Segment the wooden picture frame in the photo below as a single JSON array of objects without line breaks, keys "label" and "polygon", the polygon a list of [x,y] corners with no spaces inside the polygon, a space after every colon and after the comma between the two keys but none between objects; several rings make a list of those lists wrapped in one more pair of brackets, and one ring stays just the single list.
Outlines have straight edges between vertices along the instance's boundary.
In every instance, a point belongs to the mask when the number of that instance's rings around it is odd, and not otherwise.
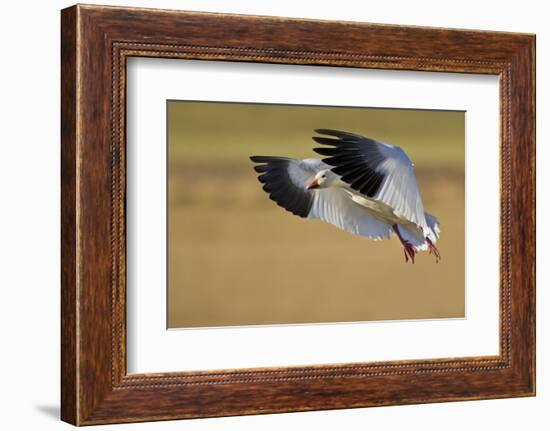
[{"label": "wooden picture frame", "polygon": [[[78,5],[62,10],[61,42],[62,172],[62,231],[61,420],[80,425],[405,404],[527,396],[535,395],[535,36],[527,34],[415,27],[111,7]],[[125,64],[131,56],[313,65],[400,70],[454,72],[498,75],[500,79],[501,156],[500,283],[500,355],[489,357],[467,357],[320,366],[144,374],[126,374],[125,150]]]}]

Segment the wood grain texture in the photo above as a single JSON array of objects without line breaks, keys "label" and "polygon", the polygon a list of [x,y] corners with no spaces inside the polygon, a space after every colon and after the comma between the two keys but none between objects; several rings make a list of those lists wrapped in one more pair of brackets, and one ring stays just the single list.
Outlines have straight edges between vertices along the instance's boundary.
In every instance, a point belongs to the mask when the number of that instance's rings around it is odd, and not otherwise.
[{"label": "wood grain texture", "polygon": [[[535,250],[534,35],[229,15],[79,5],[62,11],[62,420],[78,425],[198,417],[311,410],[535,395]],[[371,68],[495,74],[500,76],[501,132],[501,211],[500,354],[496,357],[443,358],[430,360],[257,369],[127,375],[125,341],[126,272],[125,261],[125,140],[126,58],[136,56]]]},{"label": "wood grain texture", "polygon": [[61,276],[61,312],[62,316],[61,325],[61,418],[71,423],[76,423],[78,406],[77,383],[78,366],[77,361],[77,309],[76,286],[76,155],[76,65],[77,61],[76,38],[77,29],[76,24],[76,9],[72,8],[62,14],[61,29],[61,183],[61,253],[62,257]]}]

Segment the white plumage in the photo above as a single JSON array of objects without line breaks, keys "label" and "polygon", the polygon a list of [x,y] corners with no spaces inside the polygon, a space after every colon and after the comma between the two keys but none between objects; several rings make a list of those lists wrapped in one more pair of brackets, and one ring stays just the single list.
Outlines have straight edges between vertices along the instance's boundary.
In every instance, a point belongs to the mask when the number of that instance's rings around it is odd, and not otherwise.
[{"label": "white plumage", "polygon": [[404,247],[405,260],[414,262],[415,253],[427,249],[439,261],[440,255],[435,245],[439,237],[439,223],[435,217],[425,212],[416,180],[414,165],[402,149],[355,134],[320,128],[317,133],[330,136],[312,138],[325,147],[313,148],[315,152],[329,157],[300,160],[284,157],[252,156],[251,160],[259,164],[255,168],[264,189],[277,204],[298,216],[313,219],[319,219],[349,232],[376,240],[390,237],[392,231],[398,236]]}]

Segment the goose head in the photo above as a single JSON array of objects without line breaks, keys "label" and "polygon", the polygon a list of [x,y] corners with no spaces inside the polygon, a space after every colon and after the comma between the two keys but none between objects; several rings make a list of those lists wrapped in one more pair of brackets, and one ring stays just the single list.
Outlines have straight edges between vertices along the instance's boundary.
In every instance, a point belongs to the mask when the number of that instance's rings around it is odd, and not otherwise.
[{"label": "goose head", "polygon": [[333,183],[338,177],[329,169],[325,169],[316,173],[314,178],[306,187],[307,190],[319,188],[323,188],[330,187]]}]

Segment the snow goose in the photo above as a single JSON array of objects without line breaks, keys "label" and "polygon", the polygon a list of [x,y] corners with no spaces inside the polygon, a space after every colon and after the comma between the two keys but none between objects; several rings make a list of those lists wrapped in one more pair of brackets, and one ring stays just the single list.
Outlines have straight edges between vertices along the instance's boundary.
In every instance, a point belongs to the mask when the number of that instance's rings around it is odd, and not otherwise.
[{"label": "snow goose", "polygon": [[286,157],[264,156],[251,156],[251,160],[256,163],[255,170],[260,174],[258,178],[271,199],[291,213],[304,218],[319,219],[354,234],[377,240],[390,237],[392,232],[397,236],[404,248],[405,262],[414,262],[416,252],[428,250],[439,263],[440,254],[435,245],[440,232],[438,219],[424,211],[414,171],[414,165],[401,148],[348,132],[326,129],[316,129],[315,133],[326,136],[316,136],[312,139],[322,146],[313,150],[326,158],[312,158],[301,160]]}]

